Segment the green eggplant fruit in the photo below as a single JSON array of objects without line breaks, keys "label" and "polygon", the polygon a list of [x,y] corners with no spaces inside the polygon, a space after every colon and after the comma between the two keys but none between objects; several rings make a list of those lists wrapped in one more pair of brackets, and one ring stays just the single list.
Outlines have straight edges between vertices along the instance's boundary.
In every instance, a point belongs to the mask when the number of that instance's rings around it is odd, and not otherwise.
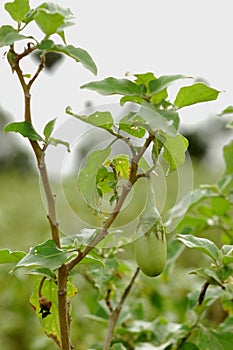
[{"label": "green eggplant fruit", "polygon": [[135,254],[137,263],[142,272],[146,275],[150,277],[154,277],[159,275],[163,270],[166,262],[167,252],[166,241],[166,237],[163,229],[156,232],[156,224],[151,230],[142,236],[134,242]]}]

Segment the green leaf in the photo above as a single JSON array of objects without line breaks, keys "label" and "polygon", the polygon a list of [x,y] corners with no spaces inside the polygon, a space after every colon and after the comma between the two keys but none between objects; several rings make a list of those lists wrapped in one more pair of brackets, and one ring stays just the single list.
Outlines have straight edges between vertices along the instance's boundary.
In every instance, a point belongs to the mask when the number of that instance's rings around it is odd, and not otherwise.
[{"label": "green leaf", "polygon": [[149,92],[149,83],[154,80],[156,79],[156,78],[152,72],[146,72],[148,73],[134,74],[134,75],[137,79],[135,81],[136,84],[139,85],[144,85],[146,88],[147,92]]},{"label": "green leaf", "polygon": [[180,350],[199,350],[199,348],[193,343],[189,342],[185,342],[181,347]]},{"label": "green leaf", "polygon": [[122,130],[135,137],[140,138],[144,137],[145,133],[146,133],[146,129],[137,125],[137,122],[134,123],[132,117],[136,116],[136,113],[132,112],[129,112],[129,114],[122,118],[119,123],[119,129]]},{"label": "green leaf", "polygon": [[90,274],[91,278],[94,282],[95,287],[99,290],[99,295],[98,299],[100,300],[104,299],[106,295],[108,290],[113,286],[116,278],[117,273],[119,269],[119,262],[117,258],[115,257],[104,258],[104,267],[98,267],[94,265],[90,265],[88,270],[88,274]]},{"label": "green leaf", "polygon": [[111,152],[111,148],[107,147],[106,149],[100,150],[96,150],[89,154],[87,160],[85,167],[81,170],[79,176],[78,181],[78,185],[81,193],[83,197],[89,206],[93,209],[98,211],[99,205],[100,196],[97,190],[96,185],[96,178],[98,170],[103,164],[104,162],[109,156]]},{"label": "green leaf", "polygon": [[127,350],[123,344],[121,343],[116,343],[112,346],[111,346],[110,350]]},{"label": "green leaf", "polygon": [[144,127],[145,129],[149,129],[150,131],[155,132],[159,130],[161,130],[168,133],[169,135],[174,136],[177,134],[177,128],[176,130],[178,120],[179,118],[177,113],[172,111],[159,110],[147,103],[143,103],[136,115],[131,118],[132,122],[137,125]]},{"label": "green leaf", "polygon": [[184,243],[187,247],[196,249],[203,252],[204,253],[210,257],[216,262],[218,261],[220,256],[220,252],[217,246],[211,241],[207,239],[203,238],[199,238],[189,234],[183,235],[179,234],[175,237],[177,237],[177,239]]},{"label": "green leaf", "polygon": [[68,152],[70,152],[70,147],[68,142],[58,139],[54,138],[50,138],[49,140],[49,144],[54,145],[52,146],[62,145],[66,147]]},{"label": "green leaf", "polygon": [[55,240],[49,240],[32,248],[30,250],[26,256],[24,257],[17,263],[16,268],[22,267],[35,266],[39,266],[48,268],[52,270],[59,268],[60,266],[64,264],[67,259],[67,252],[62,250],[57,247],[54,241]]},{"label": "green leaf", "polygon": [[66,109],[66,113],[80,120],[97,127],[102,128],[106,130],[111,130],[112,126],[113,126],[114,122],[113,118],[110,112],[103,112],[97,111],[93,113],[90,115],[78,115],[72,112],[71,107],[67,107]]},{"label": "green leaf", "polygon": [[122,106],[127,102],[135,103],[140,104],[142,104],[143,100],[143,98],[139,96],[123,96],[120,100],[120,105]]},{"label": "green leaf", "polygon": [[218,216],[222,216],[226,215],[229,210],[231,206],[231,203],[226,199],[222,197],[213,197],[211,200],[211,202],[214,213],[218,215]]},{"label": "green leaf", "polygon": [[80,264],[96,264],[101,266],[105,266],[104,265],[103,261],[94,257],[90,255],[86,255],[84,259],[81,260]]},{"label": "green leaf", "polygon": [[24,252],[20,251],[13,251],[13,252],[8,249],[0,249],[0,264],[12,263],[16,263],[22,259],[26,254]]},{"label": "green leaf", "polygon": [[14,20],[19,23],[23,21],[27,13],[29,12],[30,8],[29,4],[29,0],[14,0],[16,1],[10,2],[5,4],[5,10],[9,13],[13,20]]},{"label": "green leaf", "polygon": [[104,194],[111,192],[116,185],[116,180],[112,171],[108,171],[106,167],[102,166],[98,171],[96,178],[96,183],[98,190],[102,191],[101,192],[101,196]]},{"label": "green leaf", "polygon": [[224,109],[221,113],[217,114],[220,116],[227,114],[232,114],[233,112],[233,106],[228,106],[228,107]]},{"label": "green leaf", "polygon": [[225,245],[221,248],[222,256],[222,261],[224,265],[232,264],[233,262],[233,245]]},{"label": "green leaf", "polygon": [[189,77],[182,75],[164,75],[166,76],[162,76],[157,79],[153,80],[150,81],[149,85],[151,94],[157,93],[160,92],[165,89],[174,82],[181,79],[185,79]]},{"label": "green leaf", "polygon": [[128,155],[120,154],[114,157],[111,162],[113,166],[114,166],[116,171],[118,175],[125,179],[128,179],[130,170],[130,166],[129,159]]},{"label": "green leaf", "polygon": [[215,350],[230,350],[232,349],[233,337],[233,332],[231,331],[227,331],[221,330],[223,331],[216,330],[202,326],[199,331],[196,337],[196,343],[199,349],[202,350],[212,349]]},{"label": "green leaf", "polygon": [[[58,347],[61,347],[60,340],[60,334],[59,323],[58,310],[57,289],[57,285],[51,280],[45,280],[44,285],[43,283],[42,293],[45,298],[52,303],[50,311],[52,313],[46,317],[42,319],[40,311],[41,308],[39,303],[38,292],[40,281],[41,280],[37,280],[34,286],[33,292],[30,298],[30,303],[34,310],[46,335],[54,340]],[[68,281],[67,286],[67,297],[70,298],[74,297],[77,293],[77,288]]]},{"label": "green leaf", "polygon": [[48,51],[46,52],[55,52],[62,53],[68,56],[73,59],[77,62],[80,62],[86,69],[90,70],[93,74],[97,75],[97,68],[92,58],[87,51],[81,48],[77,48],[72,45],[66,45],[68,46],[60,45],[55,45],[46,50]]},{"label": "green leaf", "polygon": [[43,133],[45,137],[45,138],[46,143],[49,139],[54,129],[55,124],[56,120],[56,118],[52,120],[47,123],[44,129]]},{"label": "green leaf", "polygon": [[216,272],[209,268],[200,268],[193,271],[192,270],[191,274],[195,274],[208,282],[209,284],[213,285],[217,285],[221,287],[223,281],[220,280]]},{"label": "green leaf", "polygon": [[12,45],[14,44],[14,42],[26,39],[28,39],[29,38],[25,36],[20,34],[12,27],[8,25],[3,25],[5,26],[0,27],[0,47],[2,47]]},{"label": "green leaf", "polygon": [[50,3],[43,3],[43,4],[37,7],[35,12],[33,16],[36,22],[39,27],[44,33],[47,36],[49,36],[56,33],[60,35],[62,38],[65,43],[64,31],[63,33],[64,26],[65,27],[74,24],[69,20],[73,18],[72,12],[68,9],[65,9],[56,4]]},{"label": "green leaf", "polygon": [[233,142],[232,140],[229,144],[225,145],[223,149],[225,165],[225,174],[232,174],[233,172]]},{"label": "green leaf", "polygon": [[56,280],[56,275],[53,271],[48,268],[44,267],[38,267],[36,268],[30,269],[27,273],[27,274],[34,275],[41,275],[46,277],[50,279]]},{"label": "green leaf", "polygon": [[165,89],[157,93],[155,93],[152,95],[151,95],[150,99],[150,103],[152,103],[156,105],[158,105],[162,104],[163,101],[167,99],[168,95],[167,90]]},{"label": "green leaf", "polygon": [[141,96],[141,89],[138,85],[127,79],[118,79],[111,77],[110,77],[101,81],[93,82],[88,83],[81,86],[81,88],[86,88],[90,90],[93,90],[101,94],[106,95],[118,94],[121,95],[127,95],[132,96],[137,95]]},{"label": "green leaf", "polygon": [[20,133],[23,136],[28,138],[33,141],[43,141],[43,139],[35,130],[31,123],[27,121],[23,121],[25,122],[14,122],[10,123],[5,126],[4,131],[5,133],[12,132]]},{"label": "green leaf", "polygon": [[43,10],[37,12],[36,16],[34,17],[37,24],[47,37],[48,36],[57,33],[59,27],[61,27],[64,23],[64,18],[60,14],[56,13],[51,14],[46,12],[45,9],[41,9]]},{"label": "green leaf", "polygon": [[184,87],[181,88],[178,93],[174,102],[175,105],[179,108],[180,108],[198,103],[216,100],[220,92],[218,90],[211,88],[203,83],[199,82],[190,86]]},{"label": "green leaf", "polygon": [[175,135],[176,136],[171,136],[162,132],[161,132],[155,137],[160,140],[163,145],[164,148],[163,157],[169,165],[169,171],[170,173],[175,170],[184,163],[185,159],[185,154],[187,150],[188,146],[188,141],[183,135],[179,134]]}]

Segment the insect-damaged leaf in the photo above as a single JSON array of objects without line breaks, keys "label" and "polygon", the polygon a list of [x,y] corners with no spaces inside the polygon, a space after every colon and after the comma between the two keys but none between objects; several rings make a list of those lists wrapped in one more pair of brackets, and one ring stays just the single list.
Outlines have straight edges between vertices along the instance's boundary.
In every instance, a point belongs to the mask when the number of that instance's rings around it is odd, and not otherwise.
[{"label": "insect-damaged leaf", "polygon": [[[53,280],[45,280],[42,289],[42,294],[51,304],[50,313],[46,317],[42,318],[41,310],[41,306],[39,300],[38,294],[38,290],[40,282],[40,279],[36,281],[34,287],[33,292],[30,299],[30,303],[36,313],[46,335],[54,340],[56,344],[60,347],[60,333],[59,326],[58,311],[57,288],[57,284],[55,284]],[[68,280],[67,287],[67,297],[70,298],[74,297],[77,293],[77,288],[72,284]]]},{"label": "insect-damaged leaf", "polygon": [[56,269],[63,265],[67,258],[67,252],[62,250],[57,247],[54,241],[55,240],[49,240],[32,248],[30,250],[27,255],[20,260],[16,266],[16,268],[23,267],[33,266],[37,266],[46,267],[52,270]]}]

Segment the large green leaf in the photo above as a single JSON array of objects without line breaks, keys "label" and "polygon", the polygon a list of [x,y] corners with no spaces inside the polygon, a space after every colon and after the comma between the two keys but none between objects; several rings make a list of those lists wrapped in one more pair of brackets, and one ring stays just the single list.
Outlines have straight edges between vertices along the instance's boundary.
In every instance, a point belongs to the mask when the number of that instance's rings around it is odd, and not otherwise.
[{"label": "large green leaf", "polygon": [[27,37],[18,33],[14,28],[8,25],[3,25],[5,26],[0,27],[0,47],[11,45],[12,45],[17,41],[27,39]]},{"label": "large green leaf", "polygon": [[0,264],[11,263],[16,263],[22,259],[25,255],[25,253],[21,251],[13,251],[13,252],[8,249],[0,249]]},{"label": "large green leaf", "polygon": [[91,278],[91,280],[95,282],[94,283],[95,287],[98,289],[99,293],[99,300],[100,300],[104,299],[107,293],[107,291],[116,283],[114,283],[117,278],[117,273],[119,273],[119,260],[114,256],[111,257],[105,258],[103,262],[104,263],[104,267],[94,266],[96,265],[90,265],[88,270],[88,274],[90,274]]},{"label": "large green leaf", "polygon": [[232,140],[229,144],[225,145],[223,151],[224,155],[225,167],[225,174],[232,174],[233,172],[233,142]]},{"label": "large green leaf", "polygon": [[150,81],[149,85],[151,94],[157,93],[165,89],[174,82],[178,80],[188,78],[187,76],[181,75],[164,75],[166,76],[162,76],[157,79],[153,80]]},{"label": "large green leaf", "polygon": [[32,248],[30,250],[26,256],[25,256],[17,263],[16,268],[23,267],[33,266],[37,266],[46,267],[52,270],[59,268],[60,266],[64,264],[67,259],[67,252],[58,248],[55,243],[54,240],[49,240]]},{"label": "large green leaf", "polygon": [[78,181],[78,185],[81,193],[83,197],[86,201],[89,206],[95,211],[99,209],[99,204],[100,196],[97,190],[96,185],[96,178],[98,170],[102,166],[104,162],[109,156],[111,152],[111,148],[107,147],[106,149],[100,150],[96,150],[89,154],[87,160],[85,167],[81,170],[79,176]]},{"label": "large green leaf", "polygon": [[67,107],[66,109],[66,113],[82,121],[97,127],[109,130],[111,129],[114,123],[113,117],[112,116],[110,112],[103,112],[97,111],[89,115],[78,115],[72,112],[71,107]]},{"label": "large green leaf", "polygon": [[5,126],[4,131],[5,133],[10,132],[14,132],[19,133],[23,136],[29,138],[30,140],[37,141],[43,141],[43,139],[35,130],[31,123],[27,121],[23,121],[25,122],[14,122],[10,123]]},{"label": "large green leaf", "polygon": [[187,247],[196,249],[203,252],[204,253],[210,257],[216,262],[219,260],[220,256],[220,252],[217,246],[211,241],[205,238],[200,238],[189,234],[183,235],[179,234],[175,237],[177,237],[177,239],[184,243]]},{"label": "large green leaf", "polygon": [[43,4],[37,7],[33,16],[37,24],[47,37],[48,36],[49,36],[56,33],[60,35],[65,42],[64,35],[63,31],[64,27],[74,24],[69,20],[73,18],[72,12],[68,9],[63,8],[56,4],[52,3],[43,3]]},{"label": "large green leaf", "polygon": [[12,2],[10,2],[5,4],[5,10],[9,13],[13,20],[14,20],[20,23],[21,22],[23,21],[26,15],[30,9],[29,2],[29,0],[16,0]]},{"label": "large green leaf", "polygon": [[206,328],[202,326],[199,331],[197,335],[196,343],[199,349],[202,350],[212,349],[215,350],[232,350],[233,338],[233,333],[231,329],[231,331],[227,331],[221,330],[222,331],[211,329],[213,328]]},{"label": "large green leaf", "polygon": [[149,104],[144,102],[137,113],[137,116],[132,118],[134,123],[136,123],[148,129],[148,128],[154,132],[161,130],[165,132],[171,136],[175,136],[177,134],[177,130],[179,123],[179,118],[178,114],[174,111],[170,111],[162,110],[155,108]]},{"label": "large green leaf", "polygon": [[[32,294],[30,298],[30,303],[36,313],[37,316],[46,335],[54,340],[56,344],[60,347],[60,332],[59,325],[58,310],[57,289],[57,285],[51,280],[45,280],[42,290],[42,294],[46,299],[52,303],[50,311],[51,313],[46,317],[42,319],[40,311],[41,307],[40,307],[38,295],[38,291],[40,280],[37,280],[34,286]],[[68,281],[67,288],[67,297],[70,298],[74,297],[77,293],[77,288]]]},{"label": "large green leaf", "polygon": [[65,45],[67,46],[61,45],[54,45],[45,51],[48,52],[55,52],[62,53],[68,56],[78,62],[79,62],[86,68],[96,75],[97,73],[97,68],[93,60],[87,51],[81,48],[77,48],[72,45]]},{"label": "large green leaf", "polygon": [[100,81],[92,82],[82,85],[81,88],[86,88],[90,90],[93,90],[101,94],[106,95],[118,94],[121,95],[127,95],[132,96],[137,95],[141,96],[141,87],[133,82],[127,79],[118,79],[111,77],[110,77]]},{"label": "large green leaf", "polygon": [[187,87],[182,87],[179,91],[173,104],[179,108],[180,108],[198,103],[203,102],[211,101],[212,100],[216,100],[220,92],[218,90],[211,88],[203,83],[199,82]]},{"label": "large green leaf", "polygon": [[161,132],[156,136],[160,141],[160,138],[164,147],[163,157],[167,162],[169,165],[169,172],[171,172],[175,170],[184,163],[185,159],[185,154],[187,150],[188,146],[188,141],[183,135],[179,134],[175,135],[176,136],[171,136],[162,132]]}]

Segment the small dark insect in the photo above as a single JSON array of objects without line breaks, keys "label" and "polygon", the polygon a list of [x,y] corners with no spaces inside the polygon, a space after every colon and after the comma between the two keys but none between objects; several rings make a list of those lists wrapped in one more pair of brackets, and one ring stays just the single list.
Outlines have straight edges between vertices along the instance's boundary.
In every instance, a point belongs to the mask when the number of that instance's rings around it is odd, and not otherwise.
[{"label": "small dark insect", "polygon": [[52,302],[48,300],[47,299],[47,298],[43,296],[41,297],[40,297],[39,301],[40,307],[40,311],[38,312],[42,314],[42,319],[43,319],[49,315],[51,314],[50,309],[52,305]]}]

